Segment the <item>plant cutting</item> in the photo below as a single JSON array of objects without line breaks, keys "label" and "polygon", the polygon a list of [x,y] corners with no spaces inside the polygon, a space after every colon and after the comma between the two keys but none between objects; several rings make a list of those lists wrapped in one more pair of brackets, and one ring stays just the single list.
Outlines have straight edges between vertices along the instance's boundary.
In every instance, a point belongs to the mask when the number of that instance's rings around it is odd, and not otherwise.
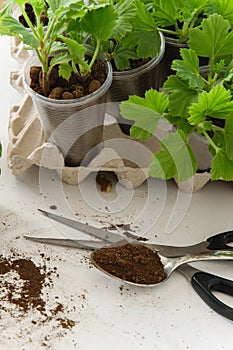
[{"label": "plant cutting", "polygon": [[[152,87],[159,88],[159,74],[158,65],[163,55],[165,45],[163,35],[159,33],[152,16],[145,5],[139,0],[119,0],[114,2],[114,7],[118,15],[118,21],[111,38],[102,42],[101,49],[113,66],[113,82],[107,94],[107,100],[112,104],[109,104],[108,112],[117,118],[122,131],[128,134],[129,126],[126,122],[120,115],[117,101],[118,102],[125,100],[132,94],[143,96],[146,90]],[[91,41],[96,40],[92,36]]]},{"label": "plant cutting", "polygon": [[[114,30],[112,38],[103,42],[102,45],[102,50],[111,62],[115,71],[124,71],[132,69],[142,64],[144,60],[148,60],[156,56],[160,52],[161,42],[161,38],[152,16],[143,3],[139,0],[117,0],[114,5],[115,9],[118,14],[118,20],[117,25]],[[149,41],[151,45],[147,45]]]},{"label": "plant cutting", "polygon": [[187,43],[189,36],[190,30],[195,27],[199,26],[203,18],[211,12],[211,0],[171,0],[172,1],[164,0],[152,0],[150,1],[146,1],[150,6],[155,22],[159,28],[164,34],[174,38],[181,43]]},{"label": "plant cutting", "polygon": [[[30,32],[5,9],[0,15],[0,35],[6,35],[17,36],[23,41],[27,48],[35,51],[36,56],[26,63],[24,77],[25,87],[35,104],[43,125],[46,138],[55,142],[65,155],[69,152],[66,158],[67,165],[78,165],[88,151],[101,142],[104,110],[102,105],[105,101],[106,92],[111,84],[112,77],[110,64],[100,57],[100,42],[111,37],[117,18],[117,14],[112,5],[94,6],[87,7],[82,1],[47,0],[48,8],[47,14],[48,22],[46,29],[39,20],[44,10],[44,0],[34,0],[30,2],[36,17],[36,26],[33,25],[24,8],[26,0],[15,0],[19,7],[30,29]],[[96,46],[88,49],[83,41],[86,34],[92,35],[95,39]],[[73,18],[77,19],[77,26],[78,34],[75,38],[69,32],[70,24]],[[68,124],[72,121],[66,121],[71,116],[75,115],[76,126]],[[96,110],[92,109],[85,113],[84,109],[96,104]]]},{"label": "plant cutting", "polygon": [[180,48],[187,48],[187,43],[190,31],[194,27],[200,25],[202,19],[211,13],[212,9],[210,0],[188,0],[190,1],[182,0],[142,0],[146,3],[152,14],[155,22],[159,29],[165,36],[165,53],[159,65],[161,70],[160,79],[160,88],[169,74],[172,74],[171,63],[174,59],[180,58],[179,53]]},{"label": "plant cutting", "polygon": [[[160,88],[168,76],[174,72],[170,69],[172,61],[180,58],[179,52],[181,48],[187,48],[188,44],[189,34],[192,29],[201,25],[203,19],[214,13],[220,14],[232,24],[233,23],[232,14],[233,5],[232,1],[223,0],[187,0],[165,0],[167,1],[159,0],[143,0],[147,5],[154,17],[155,22],[161,32],[164,34],[166,46],[164,55],[160,65],[161,75]],[[202,65],[208,64],[205,58],[199,57]]]},{"label": "plant cutting", "polygon": [[[229,21],[225,20],[221,15],[214,14],[203,20],[201,26],[193,29],[190,33],[189,42],[189,49],[181,49],[181,60],[173,60],[172,67],[177,73],[168,77],[163,87],[166,92],[159,92],[152,89],[146,92],[145,97],[132,96],[126,101],[121,103],[121,112],[123,116],[136,122],[129,132],[134,139],[148,139],[155,133],[159,119],[166,119],[171,125],[175,127],[175,131],[169,134],[166,138],[161,140],[161,149],[154,155],[149,168],[149,174],[154,177],[169,179],[174,177],[180,182],[185,181],[195,174],[198,168],[197,158],[189,142],[192,135],[196,133],[205,138],[209,144],[209,151],[212,155],[210,170],[212,180],[222,179],[228,181],[233,179],[233,102],[232,98],[233,76],[233,49],[232,45],[233,35]],[[204,74],[200,68],[198,56],[208,57],[209,64]]]}]

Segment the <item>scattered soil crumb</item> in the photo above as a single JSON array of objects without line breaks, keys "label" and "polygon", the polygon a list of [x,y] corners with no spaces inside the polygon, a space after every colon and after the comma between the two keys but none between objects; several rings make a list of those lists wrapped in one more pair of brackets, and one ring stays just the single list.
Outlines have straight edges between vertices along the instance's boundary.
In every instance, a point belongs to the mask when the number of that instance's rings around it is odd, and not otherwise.
[{"label": "scattered soil crumb", "polygon": [[[51,297],[50,293],[54,283],[54,278],[58,278],[57,267],[49,267],[45,264],[50,262],[50,257],[46,257],[44,253],[39,254],[43,263],[35,263],[32,259],[11,250],[8,256],[0,255],[0,285],[1,283],[0,297],[1,301],[0,306],[0,319],[5,325],[1,336],[3,340],[21,342],[23,338],[25,343],[37,343],[39,348],[41,347],[52,350],[51,343],[56,337],[60,338],[65,336],[69,330],[75,326],[76,322],[68,317],[69,313],[73,311],[73,307],[71,310],[61,303],[57,301],[57,297]],[[10,330],[13,322],[18,330],[14,334]]]}]

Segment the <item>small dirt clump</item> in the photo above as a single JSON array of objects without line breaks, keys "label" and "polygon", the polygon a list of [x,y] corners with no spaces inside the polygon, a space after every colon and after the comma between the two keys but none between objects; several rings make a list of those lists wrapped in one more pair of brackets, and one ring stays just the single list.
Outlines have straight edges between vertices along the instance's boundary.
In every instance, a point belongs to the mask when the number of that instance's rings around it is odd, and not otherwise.
[{"label": "small dirt clump", "polygon": [[142,245],[124,244],[125,245],[103,248],[95,251],[92,255],[92,260],[94,264],[95,264],[105,271],[126,281],[141,284],[147,285],[154,284],[158,283],[162,281],[166,278],[166,274],[162,263],[158,254],[147,247]]}]

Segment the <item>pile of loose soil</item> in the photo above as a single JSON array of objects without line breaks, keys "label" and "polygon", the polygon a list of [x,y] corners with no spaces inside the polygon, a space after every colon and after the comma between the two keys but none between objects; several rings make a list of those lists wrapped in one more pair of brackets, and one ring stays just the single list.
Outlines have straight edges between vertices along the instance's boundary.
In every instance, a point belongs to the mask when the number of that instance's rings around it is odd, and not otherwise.
[{"label": "pile of loose soil", "polygon": [[[46,264],[42,265],[37,265],[30,259],[13,254],[9,257],[0,256],[0,268],[1,298],[1,311],[7,314],[18,318],[26,316],[31,311],[36,310],[42,316],[39,320],[39,323],[45,324],[53,318],[57,323],[57,325],[63,328],[70,328],[75,325],[74,321],[62,317],[62,312],[64,311],[64,307],[61,303],[55,302],[56,307],[48,308],[43,297],[43,289],[46,287],[53,287],[52,275],[54,274],[59,277],[56,266],[51,270],[46,269]],[[34,324],[38,323],[38,317],[31,321]]]},{"label": "pile of loose soil", "polygon": [[0,261],[0,275],[12,274],[12,283],[8,280],[2,281],[2,288],[4,292],[4,299],[18,307],[22,312],[27,312],[31,308],[35,308],[41,311],[44,311],[45,302],[43,300],[41,295],[46,276],[44,271],[40,267],[36,266],[33,262],[24,258],[19,258],[14,260],[10,260],[6,258],[2,258]]},{"label": "pile of loose soil", "polygon": [[166,274],[162,263],[158,254],[145,246],[141,245],[123,244],[125,245],[111,247],[107,248],[102,248],[92,253],[92,261],[105,271],[126,281],[134,282],[135,283],[149,285],[158,283],[162,281],[166,278]]}]

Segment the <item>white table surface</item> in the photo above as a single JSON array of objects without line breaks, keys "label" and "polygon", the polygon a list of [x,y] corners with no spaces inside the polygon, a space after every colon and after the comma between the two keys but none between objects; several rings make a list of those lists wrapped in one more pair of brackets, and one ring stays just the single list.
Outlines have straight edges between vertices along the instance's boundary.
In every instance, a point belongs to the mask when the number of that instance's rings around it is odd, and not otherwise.
[{"label": "white table surface", "polygon": [[[33,312],[18,320],[7,315],[0,318],[0,350],[18,350],[41,349],[118,350],[122,349],[133,350],[171,350],[200,350],[205,349],[218,350],[222,349],[231,350],[233,337],[232,322],[212,311],[199,297],[185,278],[176,271],[166,283],[155,288],[137,288],[109,278],[90,266],[88,258],[90,252],[33,243],[22,238],[24,234],[54,236],[84,237],[84,235],[54,223],[38,214],[37,208],[48,208],[52,205],[58,206],[55,212],[73,216],[97,226],[108,226],[112,224],[131,223],[140,236],[141,229],[147,229],[146,236],[153,242],[182,245],[195,243],[213,234],[233,229],[233,184],[220,182],[209,183],[199,192],[191,195],[179,193],[173,181],[167,182],[151,180],[132,192],[120,185],[109,194],[96,191],[95,177],[91,176],[79,187],[62,184],[55,172],[44,169],[41,173],[37,167],[33,167],[17,178],[13,175],[7,165],[8,127],[9,109],[20,101],[21,97],[9,84],[10,71],[18,70],[21,66],[10,56],[9,38],[0,38],[1,56],[0,54],[1,69],[0,100],[1,116],[0,139],[3,145],[3,155],[1,159],[0,194],[0,240],[1,254],[8,256],[13,249],[20,256],[28,257],[36,263],[41,263],[41,252],[51,259],[44,264],[58,269],[59,277],[53,276],[53,285],[50,289],[48,303],[53,304],[57,295],[64,306],[63,316],[75,321],[75,326],[70,330],[65,330],[54,327],[52,321],[42,325],[31,323]],[[197,265],[207,271],[233,279],[233,262],[204,262]],[[222,299],[233,306],[232,297]],[[126,198],[132,198],[128,204]]]}]

